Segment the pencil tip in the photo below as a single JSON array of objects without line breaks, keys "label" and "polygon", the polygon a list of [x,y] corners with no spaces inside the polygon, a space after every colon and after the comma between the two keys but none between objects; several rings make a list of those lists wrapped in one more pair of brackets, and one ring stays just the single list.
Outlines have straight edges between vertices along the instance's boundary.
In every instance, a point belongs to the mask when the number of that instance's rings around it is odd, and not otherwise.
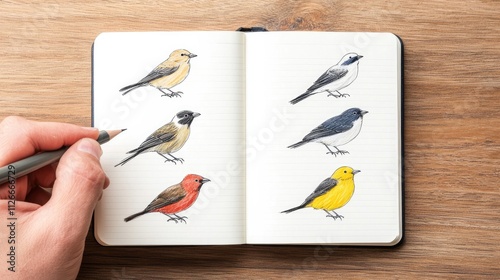
[{"label": "pencil tip", "polygon": [[116,136],[122,132],[126,130],[127,129],[120,129],[118,130],[111,130],[107,131],[109,136],[109,138],[110,140],[114,138]]}]

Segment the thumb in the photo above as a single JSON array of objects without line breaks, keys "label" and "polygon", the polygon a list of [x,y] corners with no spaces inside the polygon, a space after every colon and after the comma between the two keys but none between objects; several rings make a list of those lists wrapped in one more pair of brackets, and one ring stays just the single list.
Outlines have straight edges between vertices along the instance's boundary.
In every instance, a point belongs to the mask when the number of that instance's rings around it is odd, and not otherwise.
[{"label": "thumb", "polygon": [[77,234],[83,234],[84,239],[89,227],[92,214],[98,200],[102,194],[103,188],[107,187],[109,181],[102,169],[99,159],[102,153],[100,145],[94,140],[85,138],[78,141],[67,150],[60,160],[56,170],[56,179],[53,186],[52,195],[50,199],[45,206],[50,210],[54,211],[53,215],[58,218],[66,227],[70,227]]}]

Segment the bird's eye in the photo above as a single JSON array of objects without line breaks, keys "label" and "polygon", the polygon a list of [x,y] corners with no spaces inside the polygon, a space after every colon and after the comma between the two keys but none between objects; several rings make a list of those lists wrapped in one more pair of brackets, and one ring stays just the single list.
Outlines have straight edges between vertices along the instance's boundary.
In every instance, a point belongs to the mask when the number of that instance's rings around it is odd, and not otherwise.
[{"label": "bird's eye", "polygon": [[185,114],[184,117],[188,117],[188,114]]},{"label": "bird's eye", "polygon": [[181,56],[186,56],[186,54],[182,53]]},{"label": "bird's eye", "polygon": [[195,179],[195,182],[199,182],[199,180],[197,179]]},{"label": "bird's eye", "polygon": [[347,173],[347,170],[344,170],[344,173]]}]

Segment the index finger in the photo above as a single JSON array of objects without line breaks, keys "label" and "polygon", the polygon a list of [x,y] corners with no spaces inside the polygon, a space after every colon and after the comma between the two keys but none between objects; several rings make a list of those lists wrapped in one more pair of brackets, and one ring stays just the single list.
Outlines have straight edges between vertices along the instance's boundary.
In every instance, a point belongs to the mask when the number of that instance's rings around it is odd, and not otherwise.
[{"label": "index finger", "polygon": [[0,167],[29,156],[41,151],[45,151],[56,150],[64,146],[69,146],[83,138],[89,138],[96,139],[98,136],[98,128],[82,127],[73,124],[50,122],[40,122],[32,121],[19,117],[6,117],[0,124]]}]

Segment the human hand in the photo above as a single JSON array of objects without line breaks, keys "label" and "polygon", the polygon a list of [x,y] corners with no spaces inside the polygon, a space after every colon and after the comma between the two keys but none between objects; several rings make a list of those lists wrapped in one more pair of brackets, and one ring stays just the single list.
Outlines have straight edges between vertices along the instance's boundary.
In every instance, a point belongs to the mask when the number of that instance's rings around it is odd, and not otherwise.
[{"label": "human hand", "polygon": [[[7,183],[0,186],[0,273],[0,279],[73,279],[77,276],[82,259],[86,236],[89,228],[93,211],[103,191],[109,184],[109,180],[102,169],[99,161],[102,151],[99,144],[95,140],[99,134],[96,128],[85,128],[69,124],[30,121],[19,117],[7,117],[0,124],[0,167],[42,151],[56,150],[64,146],[71,146],[58,162],[44,167],[26,176],[18,178],[14,184]],[[9,188],[13,184],[15,188],[15,207],[9,203]],[[52,194],[41,188],[52,188]],[[8,214],[13,208],[15,216]]]}]

